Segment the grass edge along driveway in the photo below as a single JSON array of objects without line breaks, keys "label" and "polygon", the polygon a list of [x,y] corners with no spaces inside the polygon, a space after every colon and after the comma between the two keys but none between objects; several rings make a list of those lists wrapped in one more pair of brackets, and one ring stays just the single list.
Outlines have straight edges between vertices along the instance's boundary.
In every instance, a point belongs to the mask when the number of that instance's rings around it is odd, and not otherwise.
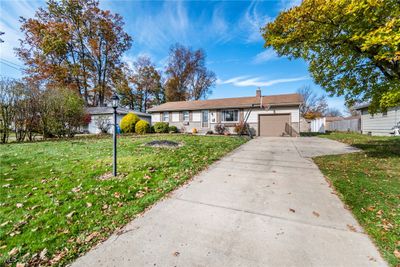
[{"label": "grass edge along driveway", "polygon": [[400,266],[400,137],[379,137],[348,133],[331,133],[324,135],[320,135],[320,137],[336,140],[354,146],[363,150],[362,152],[342,155],[323,156],[314,158],[314,161],[323,173],[330,181],[338,193],[339,196],[352,211],[355,217],[372,239],[379,249],[381,253],[391,266]]},{"label": "grass edge along driveway", "polygon": [[[73,139],[66,141],[58,141],[2,145],[0,152],[1,165],[0,182],[0,265],[22,263],[31,265],[38,264],[64,265],[86,252],[94,245],[105,239],[112,233],[130,221],[138,214],[221,157],[246,142],[246,138],[214,136],[163,135],[159,136],[149,135],[141,138],[129,136],[118,138],[118,170],[121,175],[117,178],[102,180],[98,178],[112,169],[112,138]],[[173,149],[147,147],[142,144],[158,139],[180,142],[183,146]]]}]

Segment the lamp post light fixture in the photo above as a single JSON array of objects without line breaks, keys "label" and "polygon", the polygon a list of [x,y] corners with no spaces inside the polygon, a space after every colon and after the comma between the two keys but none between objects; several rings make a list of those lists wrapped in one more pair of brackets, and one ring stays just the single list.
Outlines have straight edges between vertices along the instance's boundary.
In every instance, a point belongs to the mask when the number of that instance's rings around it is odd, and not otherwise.
[{"label": "lamp post light fixture", "polygon": [[117,110],[119,102],[119,98],[117,94],[114,93],[111,98],[112,102],[113,114],[113,156],[113,176],[117,176]]}]

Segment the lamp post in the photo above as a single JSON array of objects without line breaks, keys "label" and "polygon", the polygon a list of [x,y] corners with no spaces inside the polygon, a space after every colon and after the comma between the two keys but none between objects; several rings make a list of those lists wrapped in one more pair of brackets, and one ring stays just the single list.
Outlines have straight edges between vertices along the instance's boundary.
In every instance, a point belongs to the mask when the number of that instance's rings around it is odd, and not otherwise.
[{"label": "lamp post", "polygon": [[113,176],[117,176],[117,109],[119,102],[119,97],[114,93],[111,98],[112,102],[113,114],[113,123],[114,127],[113,128]]}]

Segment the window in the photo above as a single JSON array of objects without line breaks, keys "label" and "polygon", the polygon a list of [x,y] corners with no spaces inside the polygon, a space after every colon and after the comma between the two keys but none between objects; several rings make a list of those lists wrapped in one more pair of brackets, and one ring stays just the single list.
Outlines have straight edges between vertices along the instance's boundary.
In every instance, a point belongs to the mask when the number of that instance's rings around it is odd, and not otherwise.
[{"label": "window", "polygon": [[162,118],[163,122],[168,122],[169,120],[169,112],[163,112],[163,117]]},{"label": "window", "polygon": [[189,121],[189,111],[183,111],[183,121]]},{"label": "window", "polygon": [[222,113],[222,121],[225,122],[237,122],[238,120],[238,110],[223,110]]}]

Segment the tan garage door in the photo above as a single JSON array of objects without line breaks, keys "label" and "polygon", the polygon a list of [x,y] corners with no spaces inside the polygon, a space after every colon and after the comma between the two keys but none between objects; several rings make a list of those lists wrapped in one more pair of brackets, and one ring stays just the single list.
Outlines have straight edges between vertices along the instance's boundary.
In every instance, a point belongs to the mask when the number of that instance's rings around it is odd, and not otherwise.
[{"label": "tan garage door", "polygon": [[281,136],[285,133],[285,129],[286,123],[290,123],[290,114],[272,114],[270,115],[259,115],[259,136]]}]

